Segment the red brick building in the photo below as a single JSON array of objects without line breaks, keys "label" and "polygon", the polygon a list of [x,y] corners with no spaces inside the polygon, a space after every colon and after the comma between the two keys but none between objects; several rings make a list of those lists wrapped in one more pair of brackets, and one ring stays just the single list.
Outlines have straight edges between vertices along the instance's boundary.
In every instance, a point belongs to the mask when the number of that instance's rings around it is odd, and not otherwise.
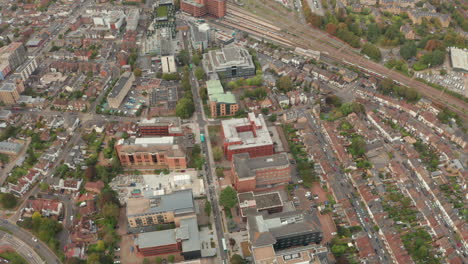
[{"label": "red brick building", "polygon": [[225,16],[226,12],[226,0],[182,0],[180,4],[181,10],[193,16],[198,17],[209,15],[213,16],[217,18],[221,18]]},{"label": "red brick building", "polygon": [[232,166],[232,174],[234,177],[234,187],[239,192],[259,191],[275,187],[282,184],[288,184],[291,180],[291,169],[288,157],[286,153],[275,154],[273,155],[254,158],[250,158],[249,153],[239,154],[233,155]]},{"label": "red brick building", "polygon": [[150,119],[145,119],[141,121],[138,125],[138,131],[139,135],[143,137],[148,136],[182,136],[183,134],[181,126],[180,118],[176,117],[160,117],[156,118]]},{"label": "red brick building", "polygon": [[145,257],[169,254],[180,254],[185,260],[201,258],[201,246],[200,237],[198,229],[198,223],[196,217],[192,215],[192,217],[181,219],[180,226],[174,229],[163,230],[161,231],[147,232],[139,234],[135,240],[135,244],[138,254]]},{"label": "red brick building", "polygon": [[251,158],[270,155],[274,154],[274,145],[262,114],[257,116],[256,118],[254,113],[249,113],[247,118],[231,119],[222,121],[222,128],[223,148],[225,156],[230,160],[232,160],[232,155],[242,153],[249,153]]},{"label": "red brick building", "polygon": [[115,146],[119,159],[123,167],[138,169],[161,169],[165,168],[172,169],[183,169],[187,168],[187,161],[185,147],[181,142],[177,142],[173,137],[155,137],[151,138],[133,138],[126,140],[121,139]]}]

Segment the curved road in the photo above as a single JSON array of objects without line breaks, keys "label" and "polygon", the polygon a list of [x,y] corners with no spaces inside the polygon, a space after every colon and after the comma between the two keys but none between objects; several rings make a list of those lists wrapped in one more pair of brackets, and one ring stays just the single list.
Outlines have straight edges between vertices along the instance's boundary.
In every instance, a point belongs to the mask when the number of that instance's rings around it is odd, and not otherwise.
[{"label": "curved road", "polygon": [[7,229],[12,232],[13,235],[32,248],[34,248],[37,253],[44,259],[47,264],[57,264],[61,263],[57,256],[41,241],[35,242],[32,240],[33,236],[32,234],[28,232],[6,220],[0,221],[0,226]]}]

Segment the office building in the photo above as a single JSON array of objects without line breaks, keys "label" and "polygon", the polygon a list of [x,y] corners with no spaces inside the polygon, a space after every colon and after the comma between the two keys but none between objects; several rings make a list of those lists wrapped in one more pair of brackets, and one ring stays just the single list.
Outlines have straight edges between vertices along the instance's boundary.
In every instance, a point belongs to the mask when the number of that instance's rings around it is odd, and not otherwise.
[{"label": "office building", "polygon": [[217,18],[221,18],[225,16],[226,12],[226,0],[181,0],[180,5],[180,9],[184,12],[196,17],[199,17],[207,15],[216,17]]},{"label": "office building", "polygon": [[287,153],[281,153],[268,156],[257,157],[255,158],[250,157],[249,153],[242,153],[240,154],[236,154],[232,156],[232,174],[234,177],[234,187],[239,192],[244,192],[267,189],[281,185],[288,184],[291,180],[291,168]]},{"label": "office building", "polygon": [[265,211],[260,213],[247,215],[247,226],[250,243],[252,248],[272,247],[275,251],[289,248],[297,246],[305,246],[311,243],[319,244],[322,240],[322,234],[320,222],[317,215],[317,211],[293,211],[276,213],[268,215]]},{"label": "office building", "polygon": [[182,141],[184,139],[171,137],[147,137],[145,138],[131,138],[126,140],[120,139],[115,146],[119,159],[123,167],[129,168],[142,169],[183,169],[187,168],[186,147]]},{"label": "office building", "polygon": [[274,145],[262,114],[260,114],[256,118],[254,113],[249,113],[248,117],[226,120],[222,120],[222,128],[223,148],[225,156],[231,161],[234,154],[245,153],[249,153],[250,157],[253,158],[262,156],[266,156],[274,154]]},{"label": "office building", "polygon": [[130,72],[125,72],[120,78],[109,94],[107,98],[108,102],[110,108],[114,108],[114,109],[118,108],[129,91],[135,79],[134,73]]},{"label": "office building", "polygon": [[211,113],[211,117],[226,116],[233,116],[239,111],[239,106],[236,101],[235,95],[230,92],[225,92],[220,81],[218,80],[210,80],[206,82],[207,87],[207,91],[209,99],[209,105]]},{"label": "office building", "polygon": [[166,230],[143,233],[139,234],[135,241],[136,248],[138,253],[145,257],[169,254],[179,254],[183,256],[185,260],[201,258],[201,251],[200,236],[198,228],[198,223],[196,217],[185,218],[187,219],[182,219],[178,228]]},{"label": "office building", "polygon": [[20,96],[15,84],[10,82],[4,82],[0,88],[0,99],[4,104],[9,105],[16,104],[20,97]]},{"label": "office building", "polygon": [[144,193],[144,197],[133,198],[127,199],[127,218],[129,227],[134,228],[162,224],[174,223],[176,226],[180,226],[180,220],[191,217],[195,215],[195,208],[193,200],[192,189],[187,189],[185,190],[175,191],[165,195],[159,195],[159,192],[151,190]]},{"label": "office building", "polygon": [[204,24],[191,24],[190,27],[190,36],[192,41],[191,42],[194,49],[200,52],[202,52],[209,47],[210,37],[210,28],[208,24],[206,23],[202,23]]},{"label": "office building", "polygon": [[220,50],[211,50],[207,53],[203,55],[203,67],[207,75],[215,73],[219,74],[226,78],[239,77],[244,77],[251,76],[255,75],[255,65],[250,54],[247,49],[233,45],[230,45],[225,47]]},{"label": "office building", "polygon": [[146,119],[141,120],[138,124],[138,131],[139,135],[143,137],[166,136],[182,136],[183,134],[181,125],[181,121],[179,117],[156,117],[158,118]]}]

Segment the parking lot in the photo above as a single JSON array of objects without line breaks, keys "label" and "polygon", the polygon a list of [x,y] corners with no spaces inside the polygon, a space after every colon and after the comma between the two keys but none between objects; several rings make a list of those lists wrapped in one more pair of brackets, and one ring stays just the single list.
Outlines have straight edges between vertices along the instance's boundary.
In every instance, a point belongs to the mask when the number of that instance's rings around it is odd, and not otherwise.
[{"label": "parking lot", "polygon": [[463,73],[455,72],[449,72],[445,75],[437,74],[437,71],[428,71],[426,72],[420,72],[415,74],[416,77],[423,79],[428,82],[441,85],[441,86],[445,87],[450,90],[461,94],[467,96],[467,91],[465,88],[465,83],[468,82],[467,78],[464,77]]}]

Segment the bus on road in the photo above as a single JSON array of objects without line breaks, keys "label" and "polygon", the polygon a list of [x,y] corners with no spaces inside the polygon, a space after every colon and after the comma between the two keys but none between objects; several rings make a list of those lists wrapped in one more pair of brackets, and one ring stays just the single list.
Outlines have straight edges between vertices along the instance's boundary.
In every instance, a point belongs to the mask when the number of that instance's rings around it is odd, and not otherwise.
[{"label": "bus on road", "polygon": [[200,136],[201,142],[204,143],[205,141],[205,137],[203,133],[201,133]]},{"label": "bus on road", "polygon": [[226,252],[227,252],[227,248],[225,238],[222,238],[222,243],[223,251]]}]

